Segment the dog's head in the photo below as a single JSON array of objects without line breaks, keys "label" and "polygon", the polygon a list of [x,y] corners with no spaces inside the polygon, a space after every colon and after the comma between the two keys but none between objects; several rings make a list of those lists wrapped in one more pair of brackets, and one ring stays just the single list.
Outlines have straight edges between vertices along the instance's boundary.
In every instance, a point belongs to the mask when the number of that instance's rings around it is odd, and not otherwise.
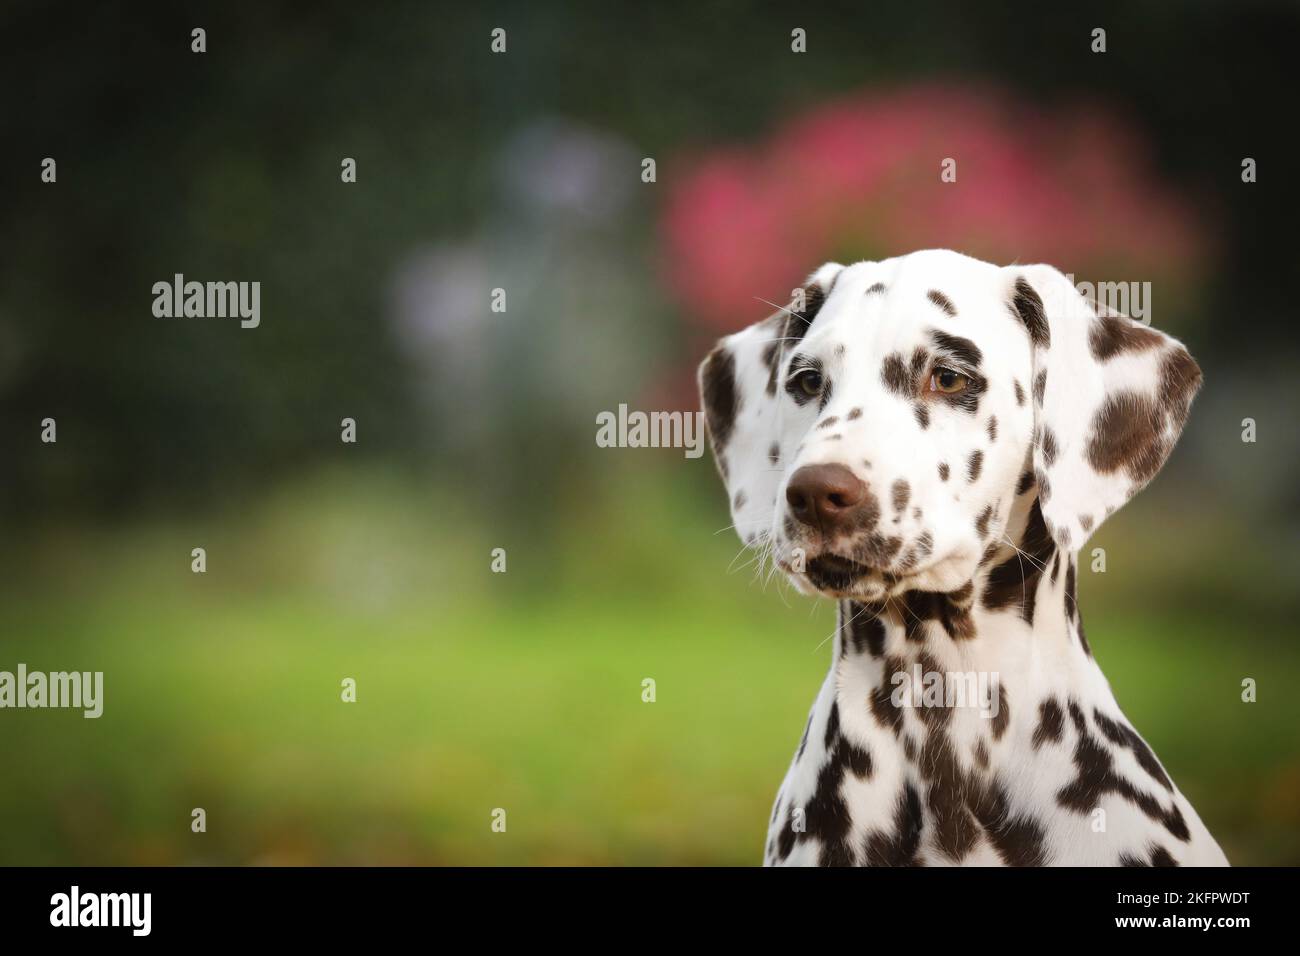
[{"label": "dog's head", "polygon": [[1175,444],[1200,381],[1200,370],[1181,343],[1123,316],[1099,315],[1060,271],[1045,265],[1000,267],[947,251],[926,251],[880,262],[825,265],[811,275],[788,309],[722,340],[700,366],[700,385],[714,453],[729,494],[735,529],[746,544],[772,547],[773,558],[801,590],[874,601],[906,590],[952,591],[964,586],[1004,536],[1014,504],[1036,494],[1045,525],[1059,546],[1071,551],[1156,474]]}]

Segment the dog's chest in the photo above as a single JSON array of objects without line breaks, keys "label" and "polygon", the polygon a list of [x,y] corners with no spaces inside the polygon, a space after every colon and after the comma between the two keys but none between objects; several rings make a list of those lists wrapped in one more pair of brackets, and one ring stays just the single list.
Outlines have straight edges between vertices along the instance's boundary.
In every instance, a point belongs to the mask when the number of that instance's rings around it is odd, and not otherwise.
[{"label": "dog's chest", "polygon": [[968,654],[950,659],[918,648],[861,659],[840,652],[819,693],[773,811],[763,860],[770,865],[1114,865],[1124,863],[1222,862],[1222,854],[1144,742],[1124,721],[1104,679],[1089,659],[1073,669],[1056,662],[1010,674],[996,672]]}]

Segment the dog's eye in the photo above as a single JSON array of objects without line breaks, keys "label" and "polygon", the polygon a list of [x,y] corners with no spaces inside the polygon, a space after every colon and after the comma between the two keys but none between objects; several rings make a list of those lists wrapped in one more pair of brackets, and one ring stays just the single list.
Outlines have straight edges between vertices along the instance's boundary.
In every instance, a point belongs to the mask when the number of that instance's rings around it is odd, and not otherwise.
[{"label": "dog's eye", "polygon": [[955,394],[965,389],[968,383],[968,376],[945,367],[935,367],[930,377],[929,390],[944,394]]},{"label": "dog's eye", "polygon": [[792,387],[796,392],[809,397],[816,397],[821,393],[823,386],[823,376],[818,370],[811,368],[805,368],[795,374],[791,382]]}]

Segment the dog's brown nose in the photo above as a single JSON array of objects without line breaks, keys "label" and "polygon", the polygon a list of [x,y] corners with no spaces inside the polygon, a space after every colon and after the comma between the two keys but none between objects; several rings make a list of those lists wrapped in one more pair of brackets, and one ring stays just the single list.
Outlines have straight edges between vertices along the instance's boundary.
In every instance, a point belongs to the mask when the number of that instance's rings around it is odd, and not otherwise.
[{"label": "dog's brown nose", "polygon": [[853,527],[870,506],[868,486],[842,464],[819,464],[800,467],[792,476],[786,491],[787,502],[794,517],[804,524],[819,528],[824,534]]}]

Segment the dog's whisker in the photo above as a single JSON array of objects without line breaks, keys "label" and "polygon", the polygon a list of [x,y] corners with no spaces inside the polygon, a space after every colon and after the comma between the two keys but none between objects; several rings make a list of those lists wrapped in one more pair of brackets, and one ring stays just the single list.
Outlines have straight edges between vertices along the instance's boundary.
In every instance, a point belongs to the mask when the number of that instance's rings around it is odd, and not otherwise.
[{"label": "dog's whisker", "polygon": [[919,624],[924,624],[923,620],[919,617],[904,602],[901,606],[904,612],[908,614]]},{"label": "dog's whisker", "polygon": [[[1020,606],[1023,609],[1025,605],[1027,593],[1027,585],[1026,576],[1024,570],[1024,561],[1028,558],[1032,566],[1034,562],[1033,558],[1024,552],[1003,533],[1002,537],[1005,542],[1009,544],[1016,553],[1021,575],[1022,592]],[[1046,567],[1039,567],[1039,572],[1042,573]]]},{"label": "dog's whisker", "polygon": [[761,302],[778,311],[787,315],[794,316],[798,314],[794,312],[787,306],[783,306],[766,299],[760,296],[753,296],[754,300]]},{"label": "dog's whisker", "polygon": [[733,574],[744,570],[756,562],[762,557],[758,554],[751,555],[745,563],[736,568],[736,563],[749,549],[744,547],[731,561],[728,566],[726,573]]},{"label": "dog's whisker", "polygon": [[1019,556],[1028,561],[1041,572],[1046,572],[1046,563],[1040,563],[1031,555],[1019,548],[1015,542],[1004,533],[1001,536],[1003,542],[1012,548]]}]

